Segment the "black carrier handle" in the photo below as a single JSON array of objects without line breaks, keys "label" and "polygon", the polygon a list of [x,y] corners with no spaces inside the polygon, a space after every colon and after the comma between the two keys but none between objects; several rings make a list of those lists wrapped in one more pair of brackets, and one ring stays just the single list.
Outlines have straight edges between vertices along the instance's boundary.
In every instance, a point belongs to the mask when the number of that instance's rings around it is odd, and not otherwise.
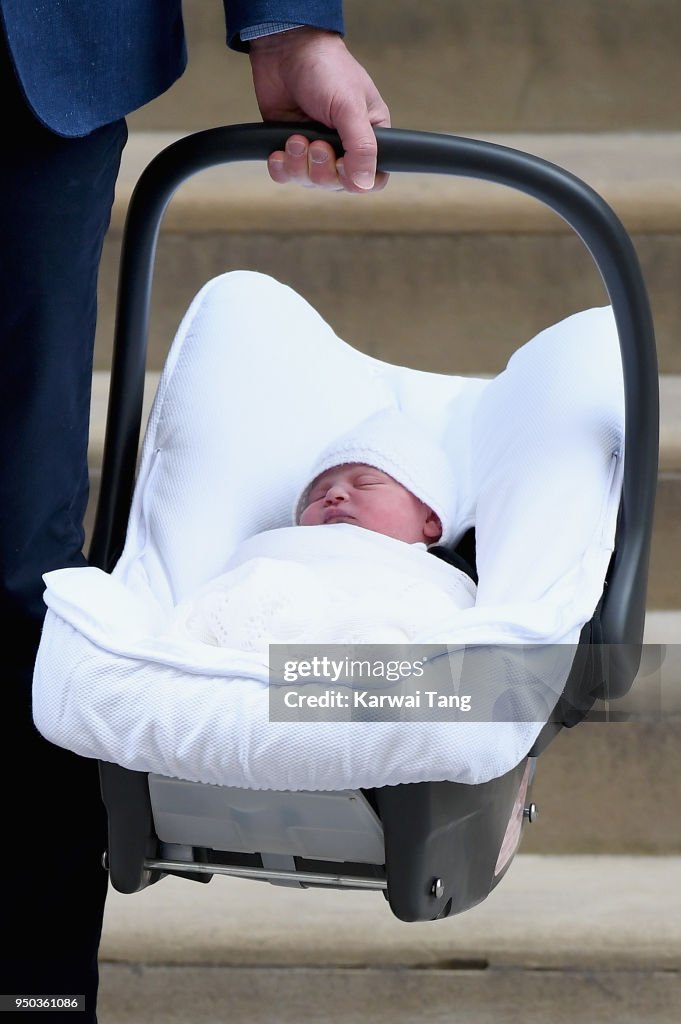
[{"label": "black carrier handle", "polygon": [[[560,215],[584,242],[600,273],[614,311],[622,357],[625,398],[625,458],[623,491],[613,559],[600,612],[601,642],[607,646],[607,685],[603,696],[618,697],[627,692],[639,667],[646,603],[648,569],[658,469],[659,423],[659,386],[656,348],[649,302],[635,249],[619,218],[598,193],[576,176],[542,158],[492,143],[445,134],[381,128],[376,130],[380,171],[449,174],[496,182],[532,196]],[[110,572],[122,551],[133,489],[141,423],[151,288],[157,239],[163,214],[178,185],[193,174],[219,164],[250,160],[266,160],[271,152],[282,149],[292,131],[330,142],[339,156],[343,151],[337,134],[317,124],[251,124],[217,127],[183,137],[158,154],[141,175],[131,198],[123,238],[111,384],[100,492],[90,551],[90,563]]]}]

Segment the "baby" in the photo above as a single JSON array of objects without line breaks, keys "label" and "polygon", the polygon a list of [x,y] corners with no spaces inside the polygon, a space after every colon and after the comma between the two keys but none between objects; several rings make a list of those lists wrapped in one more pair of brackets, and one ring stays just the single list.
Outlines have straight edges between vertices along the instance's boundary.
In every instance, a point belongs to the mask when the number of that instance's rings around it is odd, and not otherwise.
[{"label": "baby", "polygon": [[437,514],[405,487],[388,474],[367,463],[348,463],[333,467],[316,478],[306,491],[298,521],[303,526],[349,523],[408,543],[431,543],[440,539],[442,532],[442,525]]},{"label": "baby", "polygon": [[446,542],[451,539],[451,509],[454,504],[456,486],[445,451],[417,424],[397,409],[386,409],[371,416],[329,445],[309,470],[307,483],[300,494],[294,508],[294,521],[301,525],[327,525],[338,522],[347,522],[408,543],[431,544],[439,540]]},{"label": "baby", "polygon": [[237,549],[224,574],[176,609],[175,625],[195,639],[212,645],[266,654],[269,643],[393,643],[418,642],[418,638],[451,621],[451,616],[475,604],[475,586],[470,576],[428,553],[429,545],[451,541],[455,486],[445,452],[403,413],[392,409],[376,414],[331,444],[312,466],[294,504],[292,526],[266,531],[248,539]]}]

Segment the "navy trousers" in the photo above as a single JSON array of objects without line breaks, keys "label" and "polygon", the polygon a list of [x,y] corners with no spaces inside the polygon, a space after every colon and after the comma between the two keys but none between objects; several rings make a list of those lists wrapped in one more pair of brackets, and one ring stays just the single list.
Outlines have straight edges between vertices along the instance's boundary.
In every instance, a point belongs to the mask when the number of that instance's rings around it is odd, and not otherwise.
[{"label": "navy trousers", "polygon": [[[11,743],[12,759],[5,758],[0,877],[0,916],[4,950],[0,960],[0,994],[80,994],[86,997],[86,1013],[49,1013],[50,1020],[96,1022],[97,956],[107,884],[101,860],[106,844],[106,818],[100,796],[97,764],[46,742],[33,726],[31,710],[32,669],[44,614],[42,573],[58,567],[84,565],[82,522],[88,496],[87,447],[98,268],[127,130],[124,120],[105,127],[86,137],[66,140],[52,134],[34,119],[15,80],[4,42],[0,40],[0,85],[6,122],[16,127],[6,138],[0,163],[0,445],[0,617],[6,642],[1,661],[4,746]],[[45,1017],[27,1011],[21,1020]]]}]

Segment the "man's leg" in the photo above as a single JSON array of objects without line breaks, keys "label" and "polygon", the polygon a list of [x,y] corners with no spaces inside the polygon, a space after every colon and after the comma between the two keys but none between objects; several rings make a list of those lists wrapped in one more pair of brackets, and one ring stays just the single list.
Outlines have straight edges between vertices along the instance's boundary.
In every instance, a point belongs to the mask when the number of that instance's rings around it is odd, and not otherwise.
[{"label": "man's leg", "polygon": [[[5,143],[0,169],[3,254],[0,269],[0,616],[6,641],[2,681],[5,733],[15,754],[6,760],[0,874],[3,953],[0,959],[0,993],[86,995],[86,1013],[76,1015],[81,1022],[96,1021],[97,957],[107,880],[100,860],[106,844],[106,821],[100,797],[97,764],[49,744],[34,730],[31,713],[32,668],[43,616],[42,573],[54,568],[84,564],[82,520],[88,497],[87,446],[98,267],[126,132],[124,121],[101,129],[84,139],[62,140],[39,125],[26,109],[4,48],[0,43],[0,80],[6,116],[19,125]],[[57,1011],[49,1019],[68,1019]]]}]

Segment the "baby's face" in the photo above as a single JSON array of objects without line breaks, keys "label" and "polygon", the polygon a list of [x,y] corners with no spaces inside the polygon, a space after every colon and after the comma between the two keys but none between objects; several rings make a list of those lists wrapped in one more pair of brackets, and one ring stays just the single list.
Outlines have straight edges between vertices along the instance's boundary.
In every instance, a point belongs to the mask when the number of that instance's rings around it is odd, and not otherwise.
[{"label": "baby's face", "polygon": [[441,525],[439,519],[429,508],[402,485],[385,473],[368,465],[353,463],[332,468],[322,474],[314,481],[307,494],[305,506],[299,520],[300,525],[322,525],[338,523],[350,523],[410,543],[432,543],[441,536]]}]

